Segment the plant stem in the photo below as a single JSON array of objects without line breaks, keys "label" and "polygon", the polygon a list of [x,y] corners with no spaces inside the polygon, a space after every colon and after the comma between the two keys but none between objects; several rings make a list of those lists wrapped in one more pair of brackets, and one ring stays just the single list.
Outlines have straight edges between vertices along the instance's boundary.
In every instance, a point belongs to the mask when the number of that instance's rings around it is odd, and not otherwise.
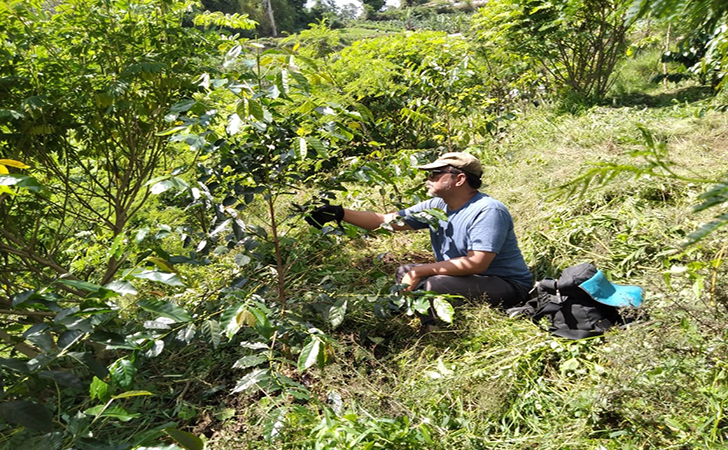
[{"label": "plant stem", "polygon": [[286,296],[284,279],[285,273],[281,253],[274,206],[274,196],[270,194],[267,197],[271,227],[275,251],[277,271],[278,289],[278,299],[281,306],[281,315],[285,317],[286,309]]}]

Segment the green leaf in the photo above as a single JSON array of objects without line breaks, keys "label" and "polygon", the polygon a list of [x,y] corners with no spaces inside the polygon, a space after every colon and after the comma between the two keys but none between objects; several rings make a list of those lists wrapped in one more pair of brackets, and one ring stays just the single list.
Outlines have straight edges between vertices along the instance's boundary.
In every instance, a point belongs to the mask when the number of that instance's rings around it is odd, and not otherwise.
[{"label": "green leaf", "polygon": [[109,371],[107,367],[96,359],[92,353],[74,352],[69,352],[67,355],[79,361],[85,365],[94,373],[96,377],[103,379],[109,375]]},{"label": "green leaf", "polygon": [[94,377],[89,388],[89,394],[91,400],[97,399],[103,402],[110,400],[109,389],[109,384],[95,376]]},{"label": "green leaf", "polygon": [[184,431],[174,428],[165,428],[164,431],[186,450],[204,450],[204,444],[202,440],[197,436],[188,432]]},{"label": "green leaf", "polygon": [[27,363],[23,361],[17,359],[11,358],[0,358],[0,368],[3,368],[26,374],[30,372],[30,370]]},{"label": "green leaf", "polygon": [[76,329],[71,329],[63,332],[58,338],[57,345],[60,349],[64,350],[66,349],[78,341],[79,338],[85,334],[83,331]]},{"label": "green leaf", "polygon": [[255,320],[254,326],[256,330],[266,339],[270,339],[272,336],[275,329],[271,325],[267,315],[264,311],[258,308],[250,307],[249,312],[254,316]]},{"label": "green leaf", "polygon": [[140,243],[146,238],[150,231],[149,227],[145,226],[145,227],[140,228],[137,232],[134,238],[134,243],[138,244]]},{"label": "green leaf", "polygon": [[146,300],[141,300],[136,304],[141,308],[159,315],[173,320],[178,323],[185,322],[189,322],[192,318],[189,313],[182,308],[168,302],[154,299],[144,299]]},{"label": "green leaf", "polygon": [[43,187],[35,178],[27,175],[15,174],[0,174],[0,186],[14,186],[27,189],[33,192],[38,192],[42,191]]},{"label": "green leaf", "polygon": [[144,396],[153,396],[154,394],[148,391],[144,390],[136,390],[132,391],[128,391],[121,394],[112,396],[113,399],[121,399],[133,397]]},{"label": "green leaf", "polygon": [[130,360],[120,359],[115,362],[110,371],[111,378],[120,388],[126,389],[132,386],[137,373],[137,369]]},{"label": "green leaf", "polygon": [[300,137],[295,141],[294,145],[297,155],[299,159],[304,160],[308,153],[308,145],[306,139],[302,137]]},{"label": "green leaf", "polygon": [[[148,358],[152,358],[156,357],[160,355],[164,349],[165,343],[163,340],[157,339],[153,341],[152,340],[150,348],[143,354]],[[147,326],[147,322],[145,322],[145,326]]]},{"label": "green leaf", "polygon": [[305,137],[307,143],[316,151],[318,156],[322,158],[328,157],[328,153],[327,146],[320,140],[316,138],[312,137]]},{"label": "green leaf", "polygon": [[[178,177],[173,177],[154,183],[150,189],[150,193],[157,195],[167,191],[171,189],[184,190],[188,189],[189,185],[185,181]],[[151,180],[146,184],[149,184],[156,180]]]},{"label": "green leaf", "polygon": [[317,336],[311,335],[307,343],[304,347],[299,355],[298,362],[298,370],[302,372],[317,363],[319,356],[319,352],[322,351],[322,340]]},{"label": "green leaf", "polygon": [[171,273],[161,272],[154,270],[145,270],[141,271],[132,273],[133,278],[146,279],[158,282],[172,286],[184,286],[184,284],[181,280],[177,274]]},{"label": "green leaf", "polygon": [[114,281],[104,286],[107,289],[117,293],[121,295],[136,295],[138,292],[134,286],[130,282],[118,280],[119,281]]},{"label": "green leaf", "polygon": [[69,387],[77,389],[83,389],[84,385],[80,378],[74,374],[69,372],[55,371],[40,371],[38,374],[39,378],[51,380],[57,383],[62,386]]},{"label": "green leaf", "polygon": [[337,328],[344,321],[345,315],[347,308],[347,299],[339,299],[329,308],[328,315],[328,319],[333,328]]},{"label": "green leaf", "polygon": [[247,303],[243,303],[234,305],[228,308],[222,313],[220,321],[221,327],[227,335],[228,339],[231,339],[240,329],[245,323],[243,315],[248,305]]},{"label": "green leaf", "polygon": [[139,413],[130,413],[120,406],[114,406],[106,408],[106,405],[99,405],[88,409],[83,412],[87,415],[114,418],[119,420],[123,422],[127,422],[135,418],[141,417]]},{"label": "green leaf", "polygon": [[233,368],[245,369],[259,365],[268,361],[268,357],[264,355],[248,355],[239,359],[234,363]]},{"label": "green leaf", "polygon": [[561,364],[560,370],[561,374],[565,376],[568,372],[572,372],[577,370],[579,368],[580,364],[579,360],[576,358],[572,358],[568,360]]},{"label": "green leaf", "polygon": [[444,321],[448,323],[452,323],[453,318],[454,310],[453,306],[443,297],[438,296],[433,299],[433,306],[437,317]]},{"label": "green leaf", "polygon": [[155,136],[161,137],[166,136],[168,136],[179,132],[188,129],[189,125],[178,125],[160,132],[156,133],[155,132]]},{"label": "green leaf", "polygon": [[35,290],[28,290],[14,296],[12,302],[12,306],[15,307],[21,305],[27,301],[35,299],[42,298],[41,296],[37,294]]},{"label": "green leaf", "polygon": [[251,99],[246,99],[247,104],[248,114],[252,116],[257,120],[263,120],[265,117],[265,112],[263,107],[261,103],[255,100]]},{"label": "green leaf", "polygon": [[413,304],[413,308],[418,312],[421,314],[428,314],[430,309],[430,303],[429,298],[425,297],[418,297],[414,302]]},{"label": "green leaf", "polygon": [[114,239],[111,246],[107,252],[107,257],[112,258],[116,258],[116,259],[120,258],[122,254],[124,249],[123,242],[125,236],[124,233],[120,233]]},{"label": "green leaf", "polygon": [[43,432],[50,432],[53,428],[52,415],[46,408],[38,404],[28,401],[13,401],[0,403],[0,417],[6,421],[13,424],[22,426]]},{"label": "green leaf", "polygon": [[238,381],[237,386],[233,389],[232,393],[244,392],[256,386],[263,381],[269,379],[269,369],[256,369]]},{"label": "green leaf", "polygon": [[178,274],[177,270],[173,266],[168,260],[158,257],[154,256],[150,256],[145,260],[152,263],[159,269],[166,273],[173,273]]},{"label": "green leaf", "polygon": [[184,100],[179,102],[175,104],[170,108],[171,112],[175,113],[179,113],[188,111],[196,104],[196,100],[188,99],[190,100]]},{"label": "green leaf", "polygon": [[92,283],[79,280],[60,279],[56,281],[59,282],[58,283],[73,287],[80,290],[96,293],[103,289],[103,286]]},{"label": "green leaf", "polygon": [[209,343],[216,349],[220,344],[221,338],[221,334],[220,325],[218,321],[214,320],[205,320],[202,324],[200,328],[203,338]]},{"label": "green leaf", "polygon": [[228,123],[226,129],[227,133],[231,136],[237,134],[240,130],[244,123],[238,114],[232,113],[228,119]]},{"label": "green leaf", "polygon": [[241,267],[245,266],[251,262],[251,257],[242,253],[240,253],[235,255],[233,259],[236,264]]}]

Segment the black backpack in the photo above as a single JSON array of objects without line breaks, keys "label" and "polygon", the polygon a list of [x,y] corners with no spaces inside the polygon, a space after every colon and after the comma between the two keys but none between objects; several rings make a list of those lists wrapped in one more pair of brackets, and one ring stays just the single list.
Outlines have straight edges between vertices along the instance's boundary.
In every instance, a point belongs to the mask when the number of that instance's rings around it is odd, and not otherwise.
[{"label": "black backpack", "polygon": [[[566,268],[558,279],[547,278],[537,282],[534,288],[537,295],[523,306],[508,309],[507,313],[512,317],[524,316],[532,319],[536,323],[546,316],[550,322],[549,331],[555,335],[570,339],[579,339],[600,335],[612,327],[626,324],[630,321],[622,316],[618,307],[605,304],[598,301],[584,289],[580,285],[596,276],[601,276],[602,283],[606,279],[601,272],[593,264],[586,263]],[[608,285],[615,286],[607,281]]]}]

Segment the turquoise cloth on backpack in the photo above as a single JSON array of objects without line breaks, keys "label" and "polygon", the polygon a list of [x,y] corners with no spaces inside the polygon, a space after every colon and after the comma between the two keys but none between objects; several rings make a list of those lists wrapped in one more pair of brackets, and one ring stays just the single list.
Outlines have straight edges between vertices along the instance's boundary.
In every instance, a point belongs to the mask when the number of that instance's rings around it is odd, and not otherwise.
[{"label": "turquoise cloth on backpack", "polygon": [[627,285],[618,285],[609,281],[601,270],[598,270],[594,276],[580,284],[579,287],[588,293],[594,300],[607,305],[617,307],[628,307],[626,306],[639,307],[642,303],[643,299],[642,288],[637,286]]}]

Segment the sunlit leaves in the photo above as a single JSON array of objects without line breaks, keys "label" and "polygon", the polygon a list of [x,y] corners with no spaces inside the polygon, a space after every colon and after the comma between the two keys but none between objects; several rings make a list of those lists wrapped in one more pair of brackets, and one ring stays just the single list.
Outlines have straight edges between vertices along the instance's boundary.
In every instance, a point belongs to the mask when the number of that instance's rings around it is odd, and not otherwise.
[{"label": "sunlit leaves", "polygon": [[145,390],[135,390],[133,391],[129,391],[121,393],[117,395],[113,395],[112,398],[115,400],[128,398],[132,397],[147,396],[151,396],[155,394]]},{"label": "sunlit leaves", "polygon": [[127,422],[135,418],[140,417],[140,413],[130,413],[120,406],[116,405],[111,406],[103,405],[99,405],[87,409],[83,412],[88,415],[116,419],[122,422]]},{"label": "sunlit leaves", "polygon": [[205,320],[200,327],[200,331],[203,339],[212,345],[214,349],[217,349],[220,344],[221,338],[221,330],[220,323],[215,320]]},{"label": "sunlit leaves", "polygon": [[31,176],[19,174],[8,174],[0,174],[0,187],[4,186],[8,187],[12,186],[27,189],[33,192],[41,192],[44,186],[38,182],[38,180]]},{"label": "sunlit leaves", "polygon": [[312,333],[309,337],[299,356],[297,364],[299,371],[303,371],[316,364],[323,366],[323,348],[324,344],[320,337]]},{"label": "sunlit leaves", "polygon": [[178,177],[163,177],[157,178],[151,180],[146,183],[147,186],[151,186],[150,191],[153,194],[160,194],[167,191],[171,189],[182,190],[189,189],[189,185],[182,178]]},{"label": "sunlit leaves", "polygon": [[240,329],[240,328],[250,323],[254,323],[254,317],[247,311],[247,303],[244,303],[231,306],[224,310],[221,316],[220,322],[221,328],[230,340]]},{"label": "sunlit leaves", "polygon": [[436,296],[432,301],[434,310],[438,318],[448,323],[452,323],[453,318],[454,310],[453,306],[447,300],[441,296]]},{"label": "sunlit leaves", "polygon": [[591,100],[603,98],[613,81],[612,75],[616,64],[623,56],[626,45],[626,38],[631,22],[624,18],[632,0],[612,0],[599,2],[599,8],[595,8],[593,2],[580,0],[530,0],[526,1],[510,0],[491,1],[488,8],[483,8],[478,12],[476,21],[481,39],[486,45],[496,48],[493,52],[505,51],[514,53],[513,59],[537,61],[555,82],[562,86],[572,94]]},{"label": "sunlit leaves", "polygon": [[248,355],[239,359],[234,363],[233,368],[245,369],[257,366],[264,363],[268,361],[268,357],[264,355]]},{"label": "sunlit leaves", "polygon": [[188,312],[181,308],[171,303],[154,299],[146,299],[138,301],[137,305],[141,308],[159,315],[173,320],[178,323],[185,322],[189,322],[192,318]]},{"label": "sunlit leaves", "polygon": [[347,308],[348,303],[346,299],[340,299],[335,302],[335,304],[329,307],[328,314],[328,318],[330,325],[331,323],[332,328],[336,328],[343,323],[345,316]]},{"label": "sunlit leaves", "polygon": [[178,275],[175,273],[162,272],[154,270],[138,270],[132,271],[129,276],[140,279],[144,279],[161,283],[172,286],[184,286],[184,284]]},{"label": "sunlit leaves", "polygon": [[270,378],[270,371],[267,369],[255,369],[238,381],[238,382],[232,392],[233,393],[245,392],[253,388],[266,381]]},{"label": "sunlit leaves", "polygon": [[225,27],[233,29],[254,29],[257,23],[249,19],[247,15],[242,15],[237,13],[233,14],[224,14],[218,11],[214,12],[206,12],[201,14],[197,14],[194,18],[194,25],[207,26],[214,25],[220,27]]},{"label": "sunlit leaves", "polygon": [[109,384],[95,376],[93,379],[89,388],[90,400],[98,399],[99,401],[106,402],[111,398]]}]

